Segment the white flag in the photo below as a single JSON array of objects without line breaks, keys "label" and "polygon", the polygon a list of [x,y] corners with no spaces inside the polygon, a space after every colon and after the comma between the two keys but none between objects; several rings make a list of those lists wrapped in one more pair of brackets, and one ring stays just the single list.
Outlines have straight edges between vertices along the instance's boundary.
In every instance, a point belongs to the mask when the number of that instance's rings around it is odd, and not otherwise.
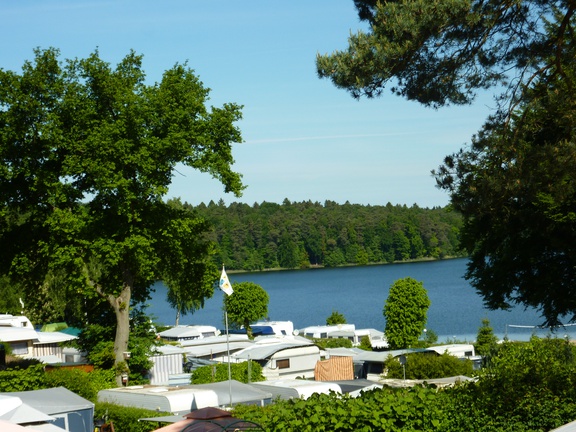
[{"label": "white flag", "polygon": [[233,294],[233,291],[232,286],[225,271],[224,267],[223,267],[221,276],[219,284],[220,289],[229,296]]}]

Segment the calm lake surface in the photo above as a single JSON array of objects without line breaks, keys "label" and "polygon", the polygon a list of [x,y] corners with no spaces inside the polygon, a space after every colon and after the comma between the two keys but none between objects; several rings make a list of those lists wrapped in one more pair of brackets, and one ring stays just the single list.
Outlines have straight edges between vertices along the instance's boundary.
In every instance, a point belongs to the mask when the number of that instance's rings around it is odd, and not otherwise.
[{"label": "calm lake surface", "polygon": [[[266,290],[270,298],[268,309],[270,320],[292,321],[296,329],[314,325],[324,325],[327,317],[335,310],[343,314],[348,322],[355,324],[356,328],[372,328],[383,331],[385,326],[383,310],[390,286],[398,279],[411,277],[423,283],[431,302],[428,314],[427,329],[433,330],[439,337],[439,342],[449,342],[455,339],[462,341],[474,341],[483,318],[488,318],[497,336],[502,338],[506,335],[513,340],[526,340],[534,333],[540,336],[547,336],[550,331],[516,326],[536,326],[544,322],[536,310],[517,307],[510,311],[491,311],[484,308],[482,300],[463,277],[466,269],[467,258],[449,260],[356,267],[228,274],[231,284],[246,281],[254,282]],[[216,289],[214,296],[206,302],[205,307],[191,315],[181,316],[180,325],[212,325],[223,329],[222,292]],[[172,326],[175,322],[176,312],[166,303],[166,287],[161,283],[157,283],[148,311],[160,323]],[[576,327],[568,326],[557,331],[554,335],[576,339]]]}]

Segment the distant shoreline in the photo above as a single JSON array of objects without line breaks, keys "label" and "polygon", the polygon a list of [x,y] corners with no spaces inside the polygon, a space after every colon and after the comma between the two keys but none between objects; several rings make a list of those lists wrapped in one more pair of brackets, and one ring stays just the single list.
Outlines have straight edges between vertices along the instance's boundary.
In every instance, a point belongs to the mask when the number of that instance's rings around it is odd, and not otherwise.
[{"label": "distant shoreline", "polygon": [[465,254],[464,256],[449,256],[441,258],[426,257],[422,258],[396,261],[390,262],[382,262],[363,264],[356,264],[352,263],[340,265],[335,267],[328,267],[317,264],[313,264],[308,267],[294,268],[269,268],[258,270],[225,270],[229,274],[259,273],[301,270],[330,269],[352,267],[364,267],[386,265],[415,263],[424,262],[443,261],[455,259],[468,258]]}]

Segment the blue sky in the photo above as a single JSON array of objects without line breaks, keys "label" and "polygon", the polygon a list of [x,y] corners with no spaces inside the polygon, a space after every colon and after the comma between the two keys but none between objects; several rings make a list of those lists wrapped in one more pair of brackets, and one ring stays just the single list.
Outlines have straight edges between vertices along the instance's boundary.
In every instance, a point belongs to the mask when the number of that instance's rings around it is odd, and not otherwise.
[{"label": "blue sky", "polygon": [[332,201],[375,205],[402,204],[426,207],[447,205],[449,196],[436,188],[430,171],[438,166],[445,156],[461,148],[481,126],[493,105],[488,94],[471,106],[446,108],[436,111],[385,93],[382,98],[357,100],[316,75],[315,56],[346,47],[349,34],[361,28],[352,0],[204,0],[136,1],[28,0],[0,2],[0,68],[19,71],[24,61],[33,59],[33,48],[59,47],[63,58],[86,57],[98,47],[100,57],[114,65],[132,49],[144,56],[144,68],[150,83],[159,81],[164,70],[186,61],[211,91],[211,105],[233,102],[243,105],[243,120],[238,123],[245,142],[234,145],[235,170],[241,173],[247,188],[240,199],[224,193],[221,184],[209,176],[182,167],[175,176],[170,194],[194,205],[222,199],[228,204],[234,201],[252,203],[292,201]]}]

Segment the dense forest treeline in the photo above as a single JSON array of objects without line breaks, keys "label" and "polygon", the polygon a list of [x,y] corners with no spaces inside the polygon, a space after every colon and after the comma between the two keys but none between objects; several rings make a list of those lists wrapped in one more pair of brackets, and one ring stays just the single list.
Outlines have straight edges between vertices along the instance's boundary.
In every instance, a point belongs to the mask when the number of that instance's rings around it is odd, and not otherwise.
[{"label": "dense forest treeline", "polygon": [[305,268],[313,266],[333,267],[343,265],[361,265],[430,258],[435,259],[463,254],[459,248],[459,234],[462,223],[461,216],[445,207],[425,208],[401,205],[370,206],[346,203],[340,204],[331,201],[319,202],[292,202],[286,200],[281,204],[265,202],[251,205],[234,202],[227,206],[221,199],[218,203],[201,204],[195,207],[185,204],[213,224],[212,238],[218,246],[218,250],[214,258],[219,265],[225,264],[227,269],[251,271],[278,268]]}]

